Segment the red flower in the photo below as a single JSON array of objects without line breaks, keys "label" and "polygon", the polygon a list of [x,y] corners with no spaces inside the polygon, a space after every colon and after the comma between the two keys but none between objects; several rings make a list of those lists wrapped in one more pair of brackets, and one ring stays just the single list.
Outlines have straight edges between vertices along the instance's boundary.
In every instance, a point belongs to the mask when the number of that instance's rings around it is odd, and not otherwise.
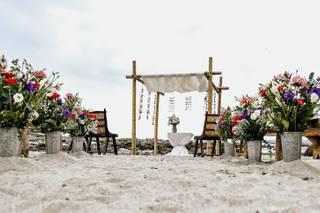
[{"label": "red flower", "polygon": [[40,83],[39,82],[35,82],[34,84],[34,88],[37,89],[41,88],[40,87]]},{"label": "red flower", "polygon": [[59,98],[61,96],[57,93],[53,93],[51,97],[52,100],[55,100]]},{"label": "red flower", "polygon": [[12,73],[3,72],[5,73],[1,73],[4,74],[6,77],[11,78],[17,75],[14,74]]},{"label": "red flower", "polygon": [[259,91],[259,96],[261,97],[265,97],[266,95],[266,91],[262,89],[262,90]]},{"label": "red flower", "polygon": [[236,116],[233,118],[233,122],[234,120],[235,122],[241,120],[242,120],[242,116]]},{"label": "red flower", "polygon": [[95,120],[96,119],[96,115],[94,114],[88,114],[88,117]]},{"label": "red flower", "polygon": [[70,117],[72,119],[76,119],[77,117],[77,115],[75,114],[71,114]]},{"label": "red flower", "polygon": [[305,103],[303,99],[296,99],[297,103],[300,105],[304,105]]},{"label": "red flower", "polygon": [[278,88],[278,91],[282,91],[283,90],[283,86],[279,85],[281,86],[278,86],[277,90]]},{"label": "red flower", "polygon": [[4,79],[5,82],[12,85],[16,85],[17,83],[15,79],[9,78]]}]

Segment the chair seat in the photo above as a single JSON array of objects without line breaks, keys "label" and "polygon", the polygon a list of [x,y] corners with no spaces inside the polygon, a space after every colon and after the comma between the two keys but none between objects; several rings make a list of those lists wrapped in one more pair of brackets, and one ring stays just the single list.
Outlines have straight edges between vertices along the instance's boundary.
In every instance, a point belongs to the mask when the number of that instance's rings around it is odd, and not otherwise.
[{"label": "chair seat", "polygon": [[101,134],[89,133],[89,136],[94,137],[118,137],[118,134],[109,133],[107,134]]},{"label": "chair seat", "polygon": [[212,136],[203,136],[205,135],[195,136],[194,139],[197,140],[219,140],[220,138],[218,134],[216,134]]}]

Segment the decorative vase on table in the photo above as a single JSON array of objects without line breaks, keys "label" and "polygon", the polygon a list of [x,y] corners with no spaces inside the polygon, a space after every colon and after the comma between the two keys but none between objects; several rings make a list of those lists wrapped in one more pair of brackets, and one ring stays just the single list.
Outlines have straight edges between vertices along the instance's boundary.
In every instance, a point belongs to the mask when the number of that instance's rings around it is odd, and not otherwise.
[{"label": "decorative vase on table", "polygon": [[6,128],[0,128],[0,157],[6,157],[19,156],[20,146],[20,141],[18,138],[18,129],[14,127],[10,127]]},{"label": "decorative vase on table", "polygon": [[54,131],[50,132],[46,132],[45,134],[46,150],[47,155],[48,154],[56,154],[60,152],[61,150],[61,132],[59,131]]},{"label": "decorative vase on table", "polygon": [[247,141],[248,155],[248,160],[251,161],[261,161],[261,157],[262,141],[260,140],[250,140],[252,141]]},{"label": "decorative vase on table", "polygon": [[172,133],[177,133],[177,126],[180,122],[180,119],[174,114],[168,118],[168,125],[172,125]]},{"label": "decorative vase on table", "polygon": [[224,150],[224,155],[227,156],[233,156],[235,155],[234,146],[232,139],[228,139],[224,141],[223,140]]},{"label": "decorative vase on table", "polygon": [[282,151],[284,161],[288,162],[301,159],[301,147],[302,135],[308,124],[315,115],[315,112],[320,102],[320,78],[315,78],[314,73],[310,73],[309,78],[298,75],[298,72],[294,74],[287,72],[274,77],[272,81],[265,85],[261,85],[259,94],[264,99],[264,108],[269,112],[269,116],[273,125],[281,135]]},{"label": "decorative vase on table", "polygon": [[175,124],[173,125],[172,126],[172,133],[177,133],[177,125]]}]

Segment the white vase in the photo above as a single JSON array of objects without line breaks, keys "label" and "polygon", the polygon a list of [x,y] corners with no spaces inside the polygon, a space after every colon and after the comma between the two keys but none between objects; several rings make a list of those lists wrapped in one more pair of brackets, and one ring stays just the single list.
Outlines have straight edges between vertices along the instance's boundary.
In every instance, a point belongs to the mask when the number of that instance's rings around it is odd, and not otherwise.
[{"label": "white vase", "polygon": [[61,148],[61,132],[59,131],[55,131],[51,132],[47,132],[45,133],[46,149],[47,154],[56,154],[60,152]]},{"label": "white vase", "polygon": [[18,129],[14,127],[9,127],[11,128],[0,128],[0,157],[6,157],[19,156],[20,146],[20,141],[18,138]]},{"label": "white vase", "polygon": [[282,152],[284,161],[289,162],[296,160],[301,159],[301,145],[303,132],[285,132],[281,134]]},{"label": "white vase", "polygon": [[261,161],[261,157],[262,141],[260,140],[252,140],[254,141],[249,141],[247,142],[248,154],[248,160],[251,161]]}]

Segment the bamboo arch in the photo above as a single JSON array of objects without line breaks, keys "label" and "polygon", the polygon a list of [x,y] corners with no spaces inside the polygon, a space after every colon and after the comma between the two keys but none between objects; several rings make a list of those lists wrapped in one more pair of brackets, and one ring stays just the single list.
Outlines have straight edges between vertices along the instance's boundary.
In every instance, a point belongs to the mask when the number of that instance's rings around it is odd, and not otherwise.
[{"label": "bamboo arch", "polygon": [[[125,79],[132,79],[132,135],[131,154],[136,156],[136,97],[136,85],[137,81],[143,84],[146,84],[143,80],[143,76],[154,77],[160,77],[165,75],[137,75],[136,61],[132,61],[132,75],[127,75]],[[227,90],[230,88],[222,86],[222,76],[220,76],[219,82],[219,86],[217,86],[212,82],[213,75],[222,75],[222,72],[213,72],[213,58],[209,56],[208,71],[203,73],[206,77],[208,81],[208,86],[207,90],[208,94],[207,104],[208,108],[207,109],[208,113],[212,113],[212,98],[213,100],[212,93],[214,89],[218,96],[218,107],[217,111],[220,115],[222,92],[223,90]],[[154,155],[157,155],[158,151],[158,128],[159,110],[160,96],[165,94],[158,91],[156,93],[156,101],[154,133]],[[180,75],[188,76],[192,76],[202,74],[200,73],[191,73],[187,74],[173,74],[169,76],[182,76]],[[207,151],[211,150],[212,143],[208,142]]]}]

